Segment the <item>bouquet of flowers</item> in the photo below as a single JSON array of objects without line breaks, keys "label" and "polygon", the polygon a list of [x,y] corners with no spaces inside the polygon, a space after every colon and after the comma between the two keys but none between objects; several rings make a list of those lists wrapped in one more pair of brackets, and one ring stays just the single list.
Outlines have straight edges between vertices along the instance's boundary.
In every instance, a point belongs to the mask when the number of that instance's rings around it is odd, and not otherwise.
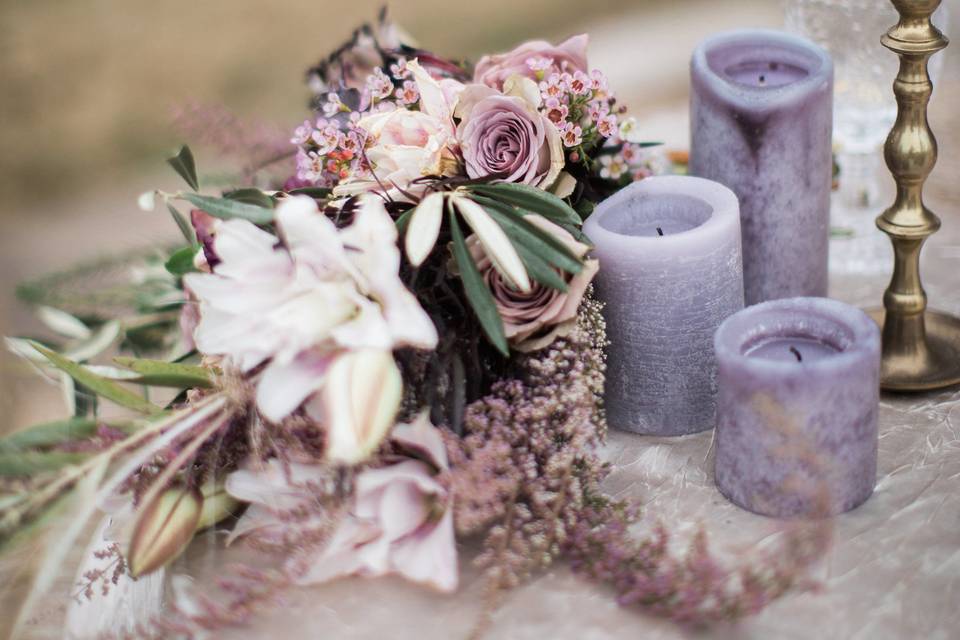
[{"label": "bouquet of flowers", "polygon": [[[39,314],[64,340],[7,339],[8,345],[40,370],[64,384],[73,417],[0,439],[0,542],[11,543],[37,528],[61,522],[42,562],[33,601],[97,511],[108,513],[85,559],[71,616],[89,623],[92,617],[75,611],[108,606],[117,591],[153,588],[195,535],[211,528],[229,529],[228,544],[249,544],[276,556],[276,570],[238,573],[223,598],[198,593],[174,578],[176,598],[162,612],[114,633],[187,633],[242,621],[261,602],[288,585],[311,585],[345,575],[379,576],[391,573],[448,593],[458,587],[458,540],[479,539],[481,551],[473,561],[485,570],[491,610],[505,591],[558,558],[567,558],[583,576],[611,583],[623,604],[634,603],[684,622],[705,622],[752,613],[792,585],[819,546],[799,537],[757,570],[721,570],[698,535],[689,553],[674,557],[662,526],[652,539],[633,540],[628,529],[638,512],[631,504],[608,499],[601,482],[609,469],[595,451],[606,432],[602,396],[606,345],[601,305],[591,295],[591,280],[600,268],[580,225],[598,201],[630,182],[667,169],[663,154],[636,137],[602,72],[589,68],[586,35],[556,45],[531,41],[506,54],[485,56],[472,68],[408,45],[383,17],[308,72],[314,114],[292,133],[286,181],[266,185],[256,170],[245,174],[246,184],[216,194],[202,193],[193,153],[186,146],[169,161],[190,189],[144,194],[142,208],[166,207],[184,236],[183,246],[139,257],[134,295],[123,298],[121,286],[100,288],[81,300],[74,291],[41,284],[23,290],[28,299],[45,303]],[[114,346],[131,353],[106,366],[92,360]],[[129,409],[134,418],[100,412],[102,400]]]}]

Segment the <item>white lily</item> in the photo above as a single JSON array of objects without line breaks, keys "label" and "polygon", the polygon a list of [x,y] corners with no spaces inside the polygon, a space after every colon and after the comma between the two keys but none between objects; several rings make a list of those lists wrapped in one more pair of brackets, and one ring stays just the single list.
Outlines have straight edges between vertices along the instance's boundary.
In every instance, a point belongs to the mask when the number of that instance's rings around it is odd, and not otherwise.
[{"label": "white lily", "polygon": [[318,399],[320,412],[327,431],[327,459],[331,462],[352,465],[363,461],[379,446],[394,423],[402,399],[402,377],[391,353],[383,350],[364,349],[345,353],[337,358],[328,371],[322,393]]},{"label": "white lily", "polygon": [[405,248],[408,259],[414,267],[420,266],[429,255],[436,244],[442,222],[444,195],[440,192],[434,192],[423,199],[413,212],[409,220],[405,234]]},{"label": "white lily", "polygon": [[529,293],[531,289],[530,279],[519,255],[504,231],[481,206],[467,197],[460,195],[456,195],[453,201],[467,223],[476,235],[486,254],[490,259],[493,265],[509,284],[524,293]]}]

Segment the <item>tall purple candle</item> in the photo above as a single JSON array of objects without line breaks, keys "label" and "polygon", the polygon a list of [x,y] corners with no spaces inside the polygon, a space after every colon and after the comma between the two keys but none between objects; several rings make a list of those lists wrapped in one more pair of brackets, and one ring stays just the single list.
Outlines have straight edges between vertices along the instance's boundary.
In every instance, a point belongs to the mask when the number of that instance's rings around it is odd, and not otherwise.
[{"label": "tall purple candle", "polygon": [[725,321],[714,336],[719,370],[719,400],[716,440],[715,477],[718,488],[731,501],[753,512],[780,517],[838,513],[854,508],[867,499],[874,488],[877,462],[880,346],[879,327],[859,309],[826,298],[794,298],[768,302],[747,308]]},{"label": "tall purple candle", "polygon": [[609,422],[615,427],[644,434],[679,435],[713,428],[716,408],[716,368],[711,339],[721,321],[744,306],[738,205],[733,192],[719,184],[694,177],[665,176],[648,178],[633,184],[601,203],[584,225],[584,231],[595,244],[594,255],[600,259],[600,270],[595,280],[599,298],[606,303],[604,312],[610,342],[606,386],[606,405]]},{"label": "tall purple candle", "polygon": [[695,50],[691,64],[691,174],[715,180],[731,188],[739,197],[742,220],[745,296],[748,305],[776,298],[826,295],[832,155],[831,151],[833,67],[829,55],[810,41],[789,34],[767,30],[740,30],[712,36]]}]

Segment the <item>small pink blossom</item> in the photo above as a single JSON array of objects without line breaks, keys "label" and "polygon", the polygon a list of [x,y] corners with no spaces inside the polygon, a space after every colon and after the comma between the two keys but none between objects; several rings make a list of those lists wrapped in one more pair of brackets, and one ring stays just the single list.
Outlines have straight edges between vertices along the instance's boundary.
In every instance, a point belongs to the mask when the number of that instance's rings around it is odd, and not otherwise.
[{"label": "small pink blossom", "polygon": [[395,90],[395,95],[400,102],[405,105],[411,105],[416,103],[419,99],[419,92],[415,82],[408,80],[404,82],[402,87]]},{"label": "small pink blossom", "polygon": [[641,156],[639,148],[636,145],[625,143],[621,150],[621,154],[625,162],[629,164],[634,164],[639,161]]},{"label": "small pink blossom", "polygon": [[297,172],[297,178],[312,183],[316,183],[324,180],[325,158],[321,155],[313,151],[307,151],[301,148],[297,152],[296,156]]},{"label": "small pink blossom", "polygon": [[391,80],[380,68],[376,68],[372,74],[367,79],[365,85],[371,96],[374,101],[381,100],[390,96],[393,91],[393,84]]},{"label": "small pink blossom", "polygon": [[567,121],[561,131],[561,138],[565,146],[570,147],[574,147],[582,143],[582,130],[581,126]]},{"label": "small pink blossom", "polygon": [[589,95],[593,92],[591,79],[587,74],[582,71],[576,71],[567,82],[570,89],[573,93],[581,96]]},{"label": "small pink blossom", "polygon": [[599,119],[596,124],[598,133],[602,136],[606,138],[610,137],[617,133],[618,129],[616,116],[612,114],[607,114]]},{"label": "small pink blossom", "polygon": [[316,152],[320,155],[326,155],[340,146],[343,136],[337,126],[329,124],[321,129],[314,130],[311,136],[311,139],[317,147]]},{"label": "small pink blossom", "polygon": [[332,92],[327,95],[327,101],[323,104],[322,109],[325,116],[329,117],[333,117],[342,111],[348,111],[348,109],[342,102],[338,94],[334,92]]},{"label": "small pink blossom", "polygon": [[405,57],[400,57],[397,62],[390,65],[390,71],[393,78],[399,80],[407,79],[410,75],[410,71],[407,67],[407,61]]},{"label": "small pink blossom", "polygon": [[608,81],[604,73],[596,68],[595,70],[590,71],[591,87],[594,92],[605,94],[608,89]]},{"label": "small pink blossom", "polygon": [[559,99],[565,96],[569,88],[563,76],[568,74],[553,73],[538,85],[544,99],[553,98]]},{"label": "small pink blossom", "polygon": [[550,120],[559,127],[567,118],[569,111],[569,107],[561,102],[559,99],[551,97],[544,101],[544,112],[548,119]]},{"label": "small pink blossom", "polygon": [[609,105],[607,101],[601,100],[592,100],[587,106],[587,113],[591,122],[597,122],[609,113]]},{"label": "small pink blossom", "polygon": [[294,130],[293,136],[290,141],[295,145],[301,145],[305,143],[310,139],[314,129],[313,124],[308,120],[306,120]]}]

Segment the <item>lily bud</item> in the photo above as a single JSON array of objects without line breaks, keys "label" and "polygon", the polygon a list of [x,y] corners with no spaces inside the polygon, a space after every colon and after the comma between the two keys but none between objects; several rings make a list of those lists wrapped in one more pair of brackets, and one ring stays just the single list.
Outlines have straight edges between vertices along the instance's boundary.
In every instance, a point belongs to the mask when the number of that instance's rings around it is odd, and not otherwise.
[{"label": "lily bud", "polygon": [[216,524],[230,516],[243,504],[228,493],[225,488],[225,482],[220,480],[205,483],[202,488],[202,505],[199,518],[196,527],[196,531],[200,531]]},{"label": "lily bud", "polygon": [[438,237],[442,221],[444,198],[443,193],[435,192],[424,198],[412,213],[405,234],[405,250],[410,263],[415,267],[420,266],[433,249]]},{"label": "lily bud", "polygon": [[179,487],[166,490],[153,499],[152,502],[141,507],[135,523],[127,555],[131,576],[138,577],[153,572],[177,558],[185,549],[196,531],[203,505],[203,498],[198,490]]},{"label": "lily bud", "polygon": [[402,377],[390,351],[365,349],[346,353],[338,357],[329,370],[322,394],[322,398],[327,434],[327,459],[332,462],[352,465],[363,461],[379,446],[392,426],[400,406],[402,393]]}]

